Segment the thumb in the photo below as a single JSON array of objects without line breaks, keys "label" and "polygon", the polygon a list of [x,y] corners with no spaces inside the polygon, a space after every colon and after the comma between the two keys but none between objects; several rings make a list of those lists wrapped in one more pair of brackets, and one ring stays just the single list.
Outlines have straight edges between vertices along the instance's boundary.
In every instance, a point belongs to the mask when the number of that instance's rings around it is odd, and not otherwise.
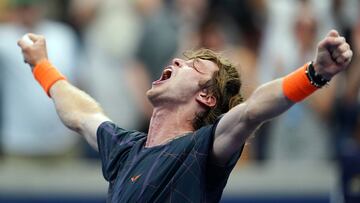
[{"label": "thumb", "polygon": [[32,33],[29,33],[27,34],[28,36],[34,43],[40,39],[40,36]]},{"label": "thumb", "polygon": [[20,48],[23,49],[25,48],[27,44],[22,40],[18,40],[17,43]]},{"label": "thumb", "polygon": [[329,37],[339,37],[340,36],[338,32],[339,31],[337,31],[333,29],[326,35]]}]

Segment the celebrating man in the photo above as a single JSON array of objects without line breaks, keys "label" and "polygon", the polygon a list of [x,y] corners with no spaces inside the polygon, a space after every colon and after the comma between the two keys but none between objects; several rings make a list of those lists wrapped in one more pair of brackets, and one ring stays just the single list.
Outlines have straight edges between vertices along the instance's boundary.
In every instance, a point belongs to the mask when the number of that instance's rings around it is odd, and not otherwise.
[{"label": "celebrating man", "polygon": [[154,108],[148,133],[124,130],[112,122],[92,98],[66,81],[65,77],[52,66],[47,57],[47,51],[44,37],[33,34],[28,34],[33,43],[28,43],[24,40],[19,40],[18,44],[21,48],[26,62],[31,65],[34,76],[54,103],[59,116],[66,126],[84,136],[89,143],[100,152],[104,177],[109,183],[108,202],[219,202],[230,173],[239,157],[246,140],[260,124],[284,112],[297,102],[301,101],[315,91],[328,83],[333,76],[347,67],[352,57],[352,52],[345,40],[333,29],[318,45],[317,52],[313,62],[308,63],[289,75],[260,86],[246,101],[242,102],[240,92],[241,82],[234,66],[219,55],[209,50],[204,49],[188,53],[186,59],[174,59],[170,65],[165,68],[159,80],[152,82],[152,88],[146,93]]}]

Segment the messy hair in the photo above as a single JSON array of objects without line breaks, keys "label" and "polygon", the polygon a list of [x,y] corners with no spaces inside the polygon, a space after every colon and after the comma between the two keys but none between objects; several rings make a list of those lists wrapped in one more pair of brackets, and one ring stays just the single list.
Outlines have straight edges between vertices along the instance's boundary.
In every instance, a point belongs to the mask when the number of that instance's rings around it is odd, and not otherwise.
[{"label": "messy hair", "polygon": [[192,122],[194,129],[198,129],[204,126],[209,124],[213,124],[220,115],[225,113],[235,106],[243,101],[243,99],[240,93],[241,83],[239,74],[235,66],[230,62],[219,54],[211,50],[207,49],[198,49],[200,50],[184,52],[184,56],[189,60],[194,59],[199,59],[208,60],[214,62],[218,66],[219,70],[215,72],[212,78],[204,84],[199,84],[206,87],[210,94],[212,94],[216,99],[216,104],[214,107],[210,107],[205,111],[197,114]]}]

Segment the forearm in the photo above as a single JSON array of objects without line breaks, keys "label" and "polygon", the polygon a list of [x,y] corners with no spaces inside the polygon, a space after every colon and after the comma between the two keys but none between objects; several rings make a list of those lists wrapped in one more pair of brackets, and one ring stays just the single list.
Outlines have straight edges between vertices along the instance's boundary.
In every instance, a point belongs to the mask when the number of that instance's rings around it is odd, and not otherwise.
[{"label": "forearm", "polygon": [[295,103],[290,100],[284,95],[283,88],[283,80],[282,78],[270,82],[263,85],[256,89],[254,92],[245,103],[245,109],[246,119],[250,124],[254,125],[258,125],[265,121],[273,118],[279,115],[289,109]]},{"label": "forearm", "polygon": [[50,89],[50,94],[53,101],[55,105],[56,110],[60,118],[65,125],[69,128],[73,130],[82,134],[85,128],[85,125],[88,119],[95,115],[100,116],[104,114],[99,104],[92,98],[87,94],[72,85],[65,80],[58,80]]},{"label": "forearm", "polygon": [[274,118],[287,110],[294,104],[301,101],[329,82],[330,81],[323,78],[323,77],[316,74],[314,66],[312,63],[308,63],[295,71],[284,77],[273,81],[259,87],[249,99],[246,103],[245,107],[246,117],[247,121],[251,124],[259,124],[267,120]]}]

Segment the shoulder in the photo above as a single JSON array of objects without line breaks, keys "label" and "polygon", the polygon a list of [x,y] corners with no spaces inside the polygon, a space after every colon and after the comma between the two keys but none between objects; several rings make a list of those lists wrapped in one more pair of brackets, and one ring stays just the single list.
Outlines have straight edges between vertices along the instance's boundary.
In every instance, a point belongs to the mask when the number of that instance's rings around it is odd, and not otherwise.
[{"label": "shoulder", "polygon": [[212,148],[215,137],[215,132],[219,119],[217,119],[215,123],[204,126],[200,128],[194,132],[192,138],[195,143],[195,147],[198,151],[201,148],[203,152],[207,152]]},{"label": "shoulder", "polygon": [[118,144],[127,143],[125,142],[135,141],[140,139],[146,137],[146,134],[135,130],[126,130],[118,126],[114,123],[110,121],[106,121],[102,123],[101,123],[97,130],[97,135],[98,139],[109,139],[116,142],[116,141],[120,141],[123,143],[116,143]]},{"label": "shoulder", "polygon": [[202,127],[195,131],[194,134],[197,135],[195,134],[202,135],[207,135],[211,137],[213,137],[215,133],[215,131],[220,120],[223,116],[224,115],[220,115],[215,121],[213,124],[209,124]]}]

